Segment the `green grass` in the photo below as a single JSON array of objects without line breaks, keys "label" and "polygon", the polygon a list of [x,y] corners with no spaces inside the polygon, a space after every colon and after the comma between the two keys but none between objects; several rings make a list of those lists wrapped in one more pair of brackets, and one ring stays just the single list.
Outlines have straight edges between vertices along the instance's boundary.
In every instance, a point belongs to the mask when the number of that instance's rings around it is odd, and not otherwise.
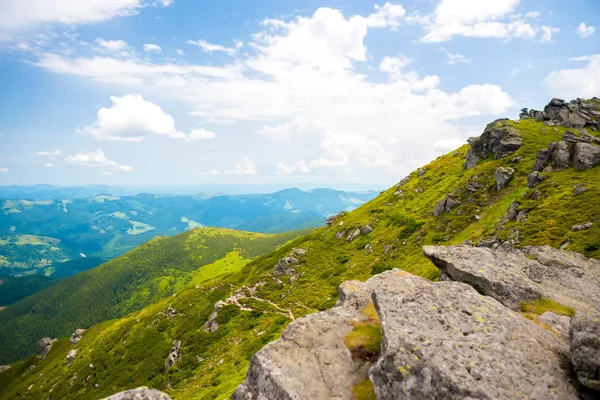
[{"label": "green grass", "polygon": [[[69,346],[56,348],[47,360],[27,361],[0,375],[0,398],[12,399],[21,397],[43,398],[52,386],[60,399],[96,399],[129,387],[147,385],[166,391],[176,400],[226,398],[243,380],[252,355],[267,343],[278,338],[290,319],[278,312],[278,308],[291,311],[295,318],[332,307],[337,300],[337,285],[349,279],[365,280],[374,274],[395,267],[431,279],[437,279],[440,271],[422,255],[422,246],[431,244],[450,245],[496,236],[504,240],[518,230],[520,245],[549,245],[557,248],[568,241],[567,249],[581,252],[588,257],[600,258],[600,207],[592,207],[600,202],[600,167],[578,172],[572,168],[549,174],[549,178],[534,189],[527,188],[527,176],[534,164],[537,151],[560,139],[565,130],[561,127],[549,127],[531,120],[524,120],[513,124],[523,137],[523,146],[511,156],[499,160],[485,159],[470,171],[462,168],[468,145],[442,156],[428,164],[422,177],[414,173],[402,188],[403,196],[394,195],[396,188],[392,187],[361,207],[336,220],[332,227],[323,227],[262,255],[241,250],[239,244],[221,251],[222,242],[205,235],[190,235],[183,245],[175,244],[160,257],[160,276],[175,276],[175,284],[163,285],[175,294],[117,320],[93,326],[77,346],[81,355],[69,368],[62,365]],[[228,307],[219,316],[219,331],[207,334],[202,328],[217,301],[226,299],[242,286],[255,287],[254,296],[262,300],[246,299],[240,302],[254,311],[245,311]],[[378,348],[376,323],[367,321],[355,326],[347,342],[353,347],[362,346],[374,351]],[[307,253],[295,267],[296,275],[273,277],[272,272],[279,259],[290,254],[293,247],[306,249]],[[165,376],[164,362],[173,339],[183,341],[183,360]],[[433,218],[432,210],[447,193],[454,193],[463,202],[450,212]],[[188,270],[190,280],[180,289],[177,271],[181,268],[179,254],[194,249],[203,252],[194,255]],[[500,166],[511,166],[516,172],[510,183],[499,192],[495,187],[494,172]],[[375,231],[350,243],[335,237],[337,232],[359,228],[369,223]],[[513,200],[519,202],[519,209],[527,212],[526,219],[506,223],[500,230],[499,224]],[[526,305],[529,313],[560,309],[554,303]],[[594,226],[586,231],[570,232],[572,225],[593,220]],[[576,182],[584,184],[589,190],[575,198],[571,193]],[[170,305],[178,311],[170,320],[158,315]],[[21,375],[27,362],[36,363],[36,374]],[[464,188],[473,179],[482,185],[474,194]],[[92,376],[88,382],[80,381],[71,386],[69,381],[76,372],[78,377]],[[141,253],[157,257],[159,253],[155,247],[142,247]],[[149,290],[134,293],[143,299],[155,292]],[[195,272],[199,263],[207,267],[206,272]],[[90,362],[98,366],[90,372],[88,366]],[[174,388],[167,390],[167,378]],[[519,163],[510,160],[523,156]],[[213,250],[221,255],[214,259]],[[370,393],[365,382],[364,393]],[[33,383],[32,391],[25,390]]]},{"label": "green grass", "polygon": [[382,335],[381,324],[372,302],[363,310],[363,314],[368,318],[364,321],[355,323],[352,331],[347,334],[344,339],[344,343],[351,352],[354,359],[370,360],[379,356],[381,348]]},{"label": "green grass", "polygon": [[575,314],[575,310],[571,307],[565,306],[551,299],[542,298],[529,302],[525,302],[520,305],[521,312],[529,314],[540,315],[546,312],[552,312],[559,315],[564,315],[572,318]]},{"label": "green grass", "polygon": [[354,386],[353,391],[353,400],[376,400],[376,396],[372,382],[367,378]]}]

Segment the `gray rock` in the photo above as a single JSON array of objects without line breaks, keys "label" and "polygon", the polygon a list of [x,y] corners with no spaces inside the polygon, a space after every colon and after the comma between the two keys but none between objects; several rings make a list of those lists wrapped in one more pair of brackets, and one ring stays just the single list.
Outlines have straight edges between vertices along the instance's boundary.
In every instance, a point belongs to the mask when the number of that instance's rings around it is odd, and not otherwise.
[{"label": "gray rock", "polygon": [[417,176],[420,177],[425,174],[426,170],[425,168],[418,168],[417,171]]},{"label": "gray rock", "polygon": [[358,228],[354,230],[351,230],[346,238],[346,241],[350,243],[359,237],[361,233],[361,229]]},{"label": "gray rock", "polygon": [[600,313],[583,313],[575,315],[572,319],[570,330],[570,339],[571,359],[574,371],[580,383],[587,387],[600,391]]},{"label": "gray rock", "polygon": [[588,223],[576,225],[571,228],[571,231],[576,232],[589,229],[593,226],[593,224],[592,222],[588,222]]},{"label": "gray rock", "polygon": [[48,337],[44,337],[36,342],[36,344],[39,350],[42,354],[41,353],[41,358],[44,359],[50,351],[52,347],[53,343],[54,343],[59,339],[52,339]]},{"label": "gray rock", "polygon": [[500,190],[505,187],[512,178],[515,172],[516,171],[512,168],[508,167],[507,168],[500,166],[502,167],[498,167],[495,173],[495,177],[497,189]]},{"label": "gray rock", "polygon": [[338,214],[330,216],[327,219],[327,224],[328,226],[332,226],[334,221],[338,218],[339,218],[347,214],[345,211],[342,211],[338,213]]},{"label": "gray rock", "polygon": [[217,312],[225,306],[227,304],[224,301],[220,300],[216,302],[213,307],[215,312]]},{"label": "gray rock", "polygon": [[373,228],[369,225],[368,224],[366,225],[360,229],[362,235],[366,235],[365,236],[373,232]]},{"label": "gray rock", "polygon": [[559,315],[552,312],[545,312],[538,318],[539,322],[540,322],[545,324],[551,328],[563,338],[563,339],[568,340],[569,338],[569,333],[571,318],[567,316],[563,315]]},{"label": "gray rock", "polygon": [[343,342],[344,338],[353,328],[352,324],[363,321],[367,318],[361,311],[371,303],[371,294],[374,287],[379,285],[385,277],[378,275],[363,283],[358,281],[345,282],[340,285],[338,302],[334,308],[302,317],[290,323],[279,339],[267,345],[253,356],[244,382],[232,396],[232,400],[262,399],[293,400],[308,399],[314,400],[327,399],[353,399],[353,386],[367,378],[367,371],[372,362],[361,359],[353,359],[352,354]]},{"label": "gray rock", "polygon": [[[501,119],[488,124],[481,136],[467,139],[472,149],[471,158],[474,154],[477,158],[482,159],[492,156],[496,159],[502,158],[513,153],[521,147],[522,143],[522,139],[518,131],[506,124],[505,119]],[[469,163],[469,155],[467,152],[467,161],[464,166],[469,168],[469,165],[473,165],[472,161]]]},{"label": "gray rock", "polygon": [[146,387],[140,387],[128,390],[114,394],[104,400],[171,400],[171,398],[166,394],[160,391]]},{"label": "gray rock", "polygon": [[517,220],[519,213],[517,210],[520,205],[517,201],[513,201],[509,206],[503,218],[503,223],[505,223],[509,221],[513,221]]},{"label": "gray rock", "polygon": [[78,343],[81,339],[84,333],[85,333],[85,329],[77,329],[72,335],[70,339],[70,343],[73,344],[74,344]]},{"label": "gray rock", "polygon": [[573,165],[575,169],[581,170],[585,170],[593,167],[600,164],[600,147],[592,144],[586,143],[578,143],[574,145],[573,158]]},{"label": "gray rock", "polygon": [[563,170],[569,167],[571,157],[571,153],[568,146],[564,141],[559,141],[556,145],[553,152],[552,159],[552,167],[553,171],[558,171]]},{"label": "gray rock", "polygon": [[0,365],[0,373],[1,373],[10,369],[12,367],[9,365]]},{"label": "gray rock", "polygon": [[278,263],[275,267],[273,271],[274,275],[292,275],[296,271],[292,267],[292,265],[297,264],[298,260],[294,257],[288,256],[280,259]]},{"label": "gray rock", "polygon": [[305,249],[300,248],[296,248],[294,249],[293,250],[293,254],[298,257],[302,257],[306,254],[307,250]]},{"label": "gray rock", "polygon": [[66,359],[66,363],[67,365],[71,363],[75,358],[77,354],[77,349],[71,349],[67,354]]},{"label": "gray rock", "polygon": [[528,176],[528,188],[532,188],[543,182],[546,178],[546,176],[538,171],[533,171],[535,172],[531,172]]},{"label": "gray rock", "polygon": [[535,300],[544,297],[573,308],[579,312],[600,307],[600,260],[589,259],[578,253],[555,249],[549,246],[526,246],[520,249],[489,248],[465,246],[423,246],[424,255],[453,280],[469,284],[482,294],[493,297],[511,309],[519,309],[522,302]]},{"label": "gray rock", "polygon": [[573,195],[576,196],[587,191],[588,189],[588,188],[581,184],[576,184],[573,189]]},{"label": "gray rock", "polygon": [[346,231],[345,230],[343,231],[338,232],[335,234],[335,238],[340,239],[342,239],[345,235]]},{"label": "gray rock", "polygon": [[373,299],[382,324],[382,351],[379,359],[369,372],[378,399],[577,399],[576,394],[562,365],[569,347],[551,332],[533,323],[491,298],[482,296],[470,286],[456,282],[433,282],[395,270],[384,273],[388,278],[374,289]]},{"label": "gray rock", "polygon": [[480,160],[480,158],[476,155],[472,149],[469,149],[466,154],[466,157],[464,165],[465,168],[468,169],[474,168]]},{"label": "gray rock", "polygon": [[433,211],[433,215],[437,217],[442,213],[449,212],[456,207],[461,204],[460,200],[454,196],[450,194],[446,194],[446,196],[441,201],[437,203]]}]

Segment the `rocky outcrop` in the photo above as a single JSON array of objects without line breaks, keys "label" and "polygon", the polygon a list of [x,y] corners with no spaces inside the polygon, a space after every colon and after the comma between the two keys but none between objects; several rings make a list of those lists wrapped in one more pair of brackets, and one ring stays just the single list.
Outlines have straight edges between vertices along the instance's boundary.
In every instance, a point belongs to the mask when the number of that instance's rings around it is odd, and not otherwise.
[{"label": "rocky outcrop", "polygon": [[359,359],[354,359],[351,352],[344,343],[344,337],[353,329],[352,325],[368,319],[362,312],[371,302],[372,290],[386,279],[384,275],[378,275],[363,283],[356,281],[344,282],[339,288],[339,300],[334,308],[297,319],[285,329],[280,339],[270,343],[253,356],[247,375],[246,381],[240,385],[232,397],[233,400],[266,399],[289,400],[294,399],[353,399],[353,385],[367,378],[367,372],[371,362]]},{"label": "rocky outcrop", "polygon": [[560,171],[568,168],[571,160],[571,150],[565,141],[561,141],[557,143],[553,142],[549,144],[547,149],[541,149],[537,151],[537,156],[536,163],[531,171],[544,172]]},{"label": "rocky outcrop", "polygon": [[182,342],[177,340],[173,340],[172,345],[172,346],[167,357],[165,361],[165,367],[167,371],[181,360],[182,354],[181,350]]},{"label": "rocky outcrop", "polygon": [[546,178],[546,175],[543,174],[537,171],[533,171],[535,172],[531,172],[528,176],[528,188],[532,188],[538,185],[543,182]]},{"label": "rocky outcrop", "polygon": [[563,338],[568,341],[571,318],[567,316],[554,313],[549,311],[543,313],[538,319],[538,321],[548,326]]},{"label": "rocky outcrop", "polygon": [[78,352],[77,349],[71,349],[67,354],[65,360],[67,365],[71,363],[75,358],[76,357]]},{"label": "rocky outcrop", "polygon": [[594,97],[590,100],[579,99],[573,100],[568,103],[561,99],[554,98],[545,106],[543,111],[531,110],[523,109],[520,118],[533,118],[539,122],[543,122],[549,126],[554,126],[558,125],[569,128],[580,128],[589,127],[596,130],[600,130],[600,113],[598,110],[600,107],[600,99]]},{"label": "rocky outcrop", "polygon": [[522,143],[522,139],[518,131],[513,128],[506,123],[507,119],[500,119],[488,124],[481,136],[469,138],[468,141],[471,147],[466,155],[465,168],[469,169],[474,167],[480,159],[485,159],[492,155],[495,160],[504,157],[513,153],[521,147]]},{"label": "rocky outcrop", "polygon": [[335,220],[347,214],[347,212],[343,211],[342,211],[338,213],[339,214],[329,216],[327,219],[327,224],[328,226],[332,226]]},{"label": "rocky outcrop", "polygon": [[583,313],[574,316],[571,323],[570,334],[570,341],[571,359],[574,371],[580,383],[586,387],[600,391],[600,313]]},{"label": "rocky outcrop", "polygon": [[85,329],[77,329],[72,335],[70,339],[70,343],[73,344],[74,344],[78,343],[81,339],[84,333],[85,333]]},{"label": "rocky outcrop", "polygon": [[378,399],[521,399],[525,398],[576,399],[576,394],[569,382],[568,373],[561,367],[569,347],[551,332],[534,324],[491,298],[482,296],[470,286],[457,282],[443,282],[435,283],[396,270],[385,275],[389,278],[374,290],[373,297],[382,325],[382,354],[369,373]]},{"label": "rocky outcrop", "polygon": [[580,311],[586,311],[600,306],[600,261],[586,258],[582,254],[557,249],[547,246],[536,247],[526,246],[521,249],[505,249],[501,247],[495,249],[466,246],[424,246],[423,252],[440,270],[442,274],[452,280],[467,283],[481,293],[494,298],[511,309],[519,309],[522,302],[545,298],[551,299]]},{"label": "rocky outcrop", "polygon": [[500,190],[505,187],[512,178],[515,172],[516,171],[512,168],[508,167],[498,167],[495,173],[495,178],[497,189],[498,190]]},{"label": "rocky outcrop", "polygon": [[291,253],[287,256],[280,259],[275,267],[273,271],[274,275],[293,275],[295,272],[293,266],[297,265],[300,261],[299,258],[303,257],[306,253],[306,249],[297,248],[299,249],[294,248]]},{"label": "rocky outcrop", "polygon": [[114,394],[104,400],[171,400],[171,398],[166,394],[160,391],[146,387],[140,387],[128,390]]},{"label": "rocky outcrop", "polygon": [[573,165],[575,169],[581,170],[585,170],[593,167],[600,164],[600,146],[595,145],[588,143],[578,143],[574,145],[573,156]]},{"label": "rocky outcrop", "polygon": [[437,203],[433,211],[433,215],[437,217],[443,213],[449,212],[456,207],[462,203],[458,198],[451,194],[447,194],[441,201]]},{"label": "rocky outcrop", "polygon": [[44,337],[36,342],[36,344],[38,348],[41,353],[41,358],[44,359],[50,351],[52,346],[58,339],[52,339],[48,337]]},{"label": "rocky outcrop", "polygon": [[576,225],[571,228],[571,231],[576,232],[589,229],[593,226],[593,223],[591,222],[586,222],[588,223],[580,224]]}]

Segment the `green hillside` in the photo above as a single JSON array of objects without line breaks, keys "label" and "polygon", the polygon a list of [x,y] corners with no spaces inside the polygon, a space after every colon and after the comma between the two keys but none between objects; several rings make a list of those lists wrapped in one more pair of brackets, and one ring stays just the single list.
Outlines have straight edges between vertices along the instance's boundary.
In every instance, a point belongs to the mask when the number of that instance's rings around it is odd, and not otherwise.
[{"label": "green hillside", "polygon": [[[220,274],[233,272],[246,262],[273,249],[301,233],[297,232],[270,235],[215,228],[198,228],[171,238],[157,237],[129,252],[96,268],[63,280],[59,283],[18,302],[0,312],[0,363],[4,363],[19,360],[35,352],[35,342],[43,336],[59,337],[67,335],[79,328],[86,328],[96,323],[121,316],[140,309],[180,290],[185,286],[201,279],[211,279]],[[220,268],[209,268],[216,263]],[[211,273],[204,272],[205,266]]]},{"label": "green hillside", "polygon": [[[364,280],[372,275],[394,267],[432,279],[437,279],[438,271],[422,254],[421,246],[431,244],[457,244],[467,240],[512,241],[517,246],[530,244],[560,246],[600,259],[600,166],[582,171],[570,167],[561,171],[545,173],[546,179],[534,188],[528,188],[527,177],[535,163],[537,151],[560,139],[567,129],[560,127],[552,127],[527,119],[507,124],[520,133],[523,144],[515,153],[498,159],[489,158],[482,160],[472,169],[465,169],[464,165],[468,145],[440,157],[413,174],[399,186],[392,187],[365,205],[334,220],[331,224],[287,244],[244,265],[239,271],[210,280],[204,277],[175,295],[118,320],[109,321],[93,326],[78,344],[72,346],[67,339],[60,339],[46,359],[29,358],[0,375],[0,398],[98,399],[123,389],[146,385],[168,392],[175,399],[222,399],[231,394],[244,379],[251,356],[265,344],[278,337],[291,319],[333,306],[337,300],[337,284],[350,279]],[[306,249],[306,253],[299,256],[292,275],[273,275],[274,268],[282,257],[290,255],[294,248]],[[505,188],[498,191],[494,175],[499,166],[514,168],[515,174]],[[435,217],[432,210],[449,192],[461,202],[456,207]],[[165,363],[174,341],[181,341],[180,360],[168,370]],[[226,301],[214,320],[219,328],[213,332],[203,329],[218,300]],[[502,220],[516,199],[516,212],[523,211],[522,218]],[[593,220],[594,224],[589,230],[573,232],[570,227]],[[67,365],[64,358],[72,348],[79,351],[73,362]],[[584,185],[588,190],[575,196],[572,191],[576,184]],[[151,242],[145,253],[155,250]]]}]

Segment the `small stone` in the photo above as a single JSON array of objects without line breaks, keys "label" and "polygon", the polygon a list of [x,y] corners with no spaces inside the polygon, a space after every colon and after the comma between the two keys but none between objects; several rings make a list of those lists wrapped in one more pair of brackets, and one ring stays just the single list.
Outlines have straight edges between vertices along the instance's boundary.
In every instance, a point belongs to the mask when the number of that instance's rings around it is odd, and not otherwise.
[{"label": "small stone", "polygon": [[512,178],[515,172],[516,171],[512,168],[508,167],[498,167],[495,173],[495,177],[497,189],[500,190],[505,187]]},{"label": "small stone", "polygon": [[571,229],[571,231],[576,232],[589,229],[593,226],[593,225],[592,221],[587,223],[573,226]]},{"label": "small stone", "polygon": [[573,195],[576,196],[587,191],[588,189],[588,188],[581,184],[576,184],[573,189]]},{"label": "small stone", "polygon": [[531,188],[535,187],[546,179],[545,175],[537,171],[534,171],[528,175],[528,187]]},{"label": "small stone", "polygon": [[77,354],[77,349],[73,349],[69,351],[66,357],[66,363],[67,365],[71,363],[73,361]]},{"label": "small stone", "polygon": [[373,232],[373,228],[369,225],[368,224],[366,225],[360,229],[361,234],[364,236],[365,236]]}]

